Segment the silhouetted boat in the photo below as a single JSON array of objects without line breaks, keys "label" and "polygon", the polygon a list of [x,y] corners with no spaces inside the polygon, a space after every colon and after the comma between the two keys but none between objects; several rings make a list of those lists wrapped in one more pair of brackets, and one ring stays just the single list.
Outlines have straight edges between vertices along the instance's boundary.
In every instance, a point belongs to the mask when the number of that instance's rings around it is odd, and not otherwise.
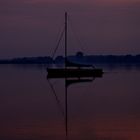
[{"label": "silhouetted boat", "polygon": [[91,65],[86,64],[82,64],[71,62],[67,59],[67,12],[65,12],[65,67],[63,68],[47,68],[48,75],[46,76],[49,78],[64,78],[68,77],[66,78],[73,77],[102,77],[103,73],[103,70],[102,69],[98,69],[94,67]]}]

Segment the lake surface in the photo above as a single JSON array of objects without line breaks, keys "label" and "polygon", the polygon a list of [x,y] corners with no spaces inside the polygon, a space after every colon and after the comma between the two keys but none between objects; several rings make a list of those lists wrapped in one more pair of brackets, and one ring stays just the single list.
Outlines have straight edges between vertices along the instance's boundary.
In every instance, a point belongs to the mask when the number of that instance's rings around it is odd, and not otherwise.
[{"label": "lake surface", "polygon": [[[45,67],[46,66],[28,65],[0,65],[0,140],[75,140],[140,140],[140,67],[132,66],[100,66],[104,69],[105,73],[102,78],[97,78],[89,82],[83,82],[69,85],[67,88],[67,122],[66,117],[65,83],[65,79],[60,79],[46,80],[47,73]],[[67,137],[66,134],[66,126],[67,128]]]}]

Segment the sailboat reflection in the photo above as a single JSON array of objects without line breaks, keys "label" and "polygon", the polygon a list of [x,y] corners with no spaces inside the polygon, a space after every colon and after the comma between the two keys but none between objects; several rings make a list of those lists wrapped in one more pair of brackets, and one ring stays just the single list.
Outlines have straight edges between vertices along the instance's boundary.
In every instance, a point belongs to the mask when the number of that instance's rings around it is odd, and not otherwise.
[{"label": "sailboat reflection", "polygon": [[73,79],[65,78],[65,109],[63,109],[63,107],[57,95],[52,83],[51,83],[50,79],[47,78],[49,84],[52,90],[52,94],[53,93],[58,106],[60,111],[62,114],[64,118],[65,122],[65,128],[66,136],[68,136],[68,87],[69,87],[74,84],[79,83],[93,82],[95,80],[95,76],[94,78],[92,77],[90,78],[75,78]]},{"label": "sailboat reflection", "polygon": [[80,83],[91,82],[96,78],[93,78],[89,79],[91,78],[87,79],[81,79],[77,78],[79,79],[65,79],[66,83],[66,87],[68,87],[73,84]]}]

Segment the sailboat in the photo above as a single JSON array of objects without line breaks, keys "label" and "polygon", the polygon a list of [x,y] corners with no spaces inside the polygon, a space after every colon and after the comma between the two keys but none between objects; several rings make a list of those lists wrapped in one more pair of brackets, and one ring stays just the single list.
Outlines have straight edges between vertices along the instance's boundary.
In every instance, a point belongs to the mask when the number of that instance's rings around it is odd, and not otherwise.
[{"label": "sailboat", "polygon": [[67,26],[68,21],[67,23],[68,15],[66,11],[65,14],[65,32],[64,30],[65,36],[65,67],[61,68],[57,67],[59,68],[47,68],[48,75],[46,76],[49,78],[70,78],[79,77],[77,78],[86,77],[102,77],[103,73],[103,70],[99,68],[96,68],[91,65],[74,63],[69,61],[67,55],[67,37],[68,37],[67,32],[67,28],[68,24]]}]

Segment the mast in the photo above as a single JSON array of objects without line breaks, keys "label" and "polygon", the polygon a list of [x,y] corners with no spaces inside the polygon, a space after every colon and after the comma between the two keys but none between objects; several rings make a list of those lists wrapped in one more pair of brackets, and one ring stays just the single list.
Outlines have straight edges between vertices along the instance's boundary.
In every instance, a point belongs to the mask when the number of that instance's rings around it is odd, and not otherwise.
[{"label": "mast", "polygon": [[65,12],[65,124],[66,136],[67,138],[68,130],[67,119],[68,121],[67,115],[68,111],[67,113],[67,87],[66,83],[67,79],[66,75],[67,71],[66,72],[67,66],[66,62],[67,64],[67,12]]},{"label": "mast", "polygon": [[65,12],[65,67],[66,69],[66,65],[67,55],[67,12]]}]

